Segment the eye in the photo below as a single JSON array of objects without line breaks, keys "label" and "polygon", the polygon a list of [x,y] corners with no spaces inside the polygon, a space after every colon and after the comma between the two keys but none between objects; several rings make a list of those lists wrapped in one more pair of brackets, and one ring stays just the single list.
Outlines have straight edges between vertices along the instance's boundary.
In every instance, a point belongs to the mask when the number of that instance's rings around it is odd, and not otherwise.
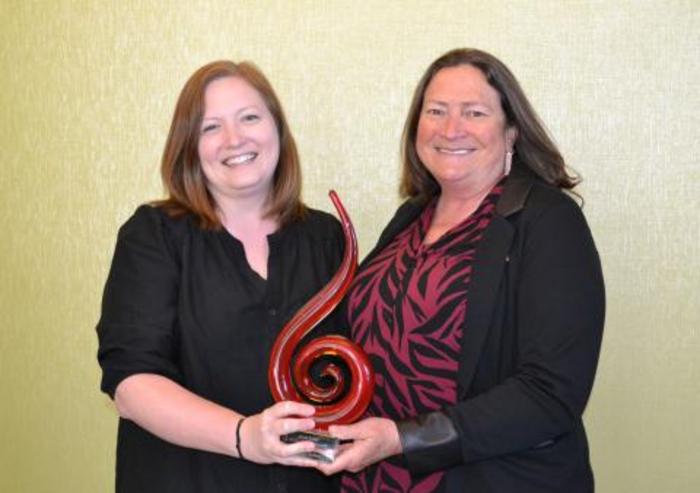
[{"label": "eye", "polygon": [[430,107],[432,108],[427,108],[425,111],[426,114],[432,116],[440,116],[444,114],[444,110],[440,108]]},{"label": "eye", "polygon": [[482,117],[487,116],[485,112],[475,109],[471,109],[473,110],[469,110],[465,111],[465,116],[471,118],[478,118]]},{"label": "eye", "polygon": [[488,116],[488,113],[484,110],[475,108],[471,108],[464,111],[464,116],[468,118],[480,118]]},{"label": "eye", "polygon": [[251,123],[259,121],[262,118],[256,113],[250,113],[242,116],[242,121],[246,123]]},{"label": "eye", "polygon": [[201,132],[203,134],[211,133],[216,130],[219,126],[218,124],[214,123],[210,123],[206,124],[202,127]]}]

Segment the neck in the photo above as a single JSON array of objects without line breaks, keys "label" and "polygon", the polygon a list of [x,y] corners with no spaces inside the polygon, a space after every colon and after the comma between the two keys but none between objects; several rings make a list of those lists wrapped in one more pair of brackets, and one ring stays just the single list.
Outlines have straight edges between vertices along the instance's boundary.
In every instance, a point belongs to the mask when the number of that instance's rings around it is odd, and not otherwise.
[{"label": "neck", "polygon": [[442,187],[441,192],[436,205],[436,209],[434,221],[444,217],[448,221],[452,220],[458,222],[472,214],[498,181],[479,187],[475,187],[467,189],[460,187],[461,188]]},{"label": "neck", "polygon": [[256,197],[229,197],[223,201],[218,201],[218,211],[225,229],[242,243],[247,261],[252,270],[258,273],[263,279],[267,279],[268,273],[267,266],[269,253],[268,236],[276,231],[279,225],[277,217],[264,217],[267,210],[267,202]]},{"label": "neck", "polygon": [[265,217],[267,210],[267,199],[256,195],[250,196],[217,198],[218,211],[222,224],[226,229],[237,237],[258,234],[266,235],[275,231],[277,227],[277,218]]}]

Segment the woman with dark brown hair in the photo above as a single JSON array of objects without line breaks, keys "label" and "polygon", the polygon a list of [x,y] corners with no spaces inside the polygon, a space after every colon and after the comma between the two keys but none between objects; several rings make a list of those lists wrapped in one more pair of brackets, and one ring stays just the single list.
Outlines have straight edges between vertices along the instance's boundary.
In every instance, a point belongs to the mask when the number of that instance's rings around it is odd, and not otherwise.
[{"label": "woman with dark brown hair", "polygon": [[179,96],[162,159],[162,175],[168,198],[139,208],[120,230],[97,329],[99,340],[98,358],[103,370],[102,389],[113,398],[120,416],[117,452],[116,490],[120,492],[325,492],[333,483],[314,469],[286,466],[309,466],[315,463],[299,454],[314,449],[313,443],[283,444],[280,435],[314,428],[313,406],[292,402],[273,403],[266,380],[266,360],[280,328],[295,311],[330,279],[339,266],[343,250],[343,234],[339,223],[331,215],[305,207],[301,200],[301,176],[296,148],[278,99],[265,77],[253,64],[221,61],[203,66],[190,77]]},{"label": "woman with dark brown hair", "polygon": [[564,161],[508,67],[490,54],[474,49],[456,49],[433,61],[416,88],[404,130],[401,195],[407,198],[363,262],[347,296],[344,311],[353,338],[369,354],[376,373],[375,393],[366,419],[352,425],[331,427],[331,433],[353,443],[346,445],[334,463],[318,467],[328,474],[344,470],[342,491],[485,492],[592,492],[594,487],[582,417],[594,380],[604,320],[604,285],[597,251],[580,207],[566,192],[579,181],[567,171]]}]

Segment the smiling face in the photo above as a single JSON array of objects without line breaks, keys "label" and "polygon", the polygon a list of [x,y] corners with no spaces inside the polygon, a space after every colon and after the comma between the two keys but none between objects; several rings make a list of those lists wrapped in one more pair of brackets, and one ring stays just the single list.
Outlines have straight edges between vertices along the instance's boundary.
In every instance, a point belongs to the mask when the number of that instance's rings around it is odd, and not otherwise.
[{"label": "smiling face", "polygon": [[231,199],[257,196],[264,200],[269,197],[272,186],[273,178],[280,154],[280,144],[278,132],[274,119],[260,93],[240,77],[225,77],[211,81],[204,92],[204,109],[198,145],[198,153],[202,169],[206,179],[208,190],[219,205]]},{"label": "smiling face", "polygon": [[515,128],[506,126],[506,118],[501,105],[499,94],[487,81],[482,71],[471,65],[460,65],[439,70],[426,88],[416,135],[416,151],[421,161],[440,185],[443,192],[447,190],[469,193],[482,191],[493,186],[504,175],[504,163],[506,151],[512,150],[517,133]]}]

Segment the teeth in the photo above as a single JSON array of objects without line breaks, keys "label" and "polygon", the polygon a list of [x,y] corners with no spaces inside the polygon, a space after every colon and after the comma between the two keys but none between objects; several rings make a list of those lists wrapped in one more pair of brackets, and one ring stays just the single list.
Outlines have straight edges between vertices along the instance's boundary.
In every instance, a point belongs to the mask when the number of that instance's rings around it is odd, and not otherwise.
[{"label": "teeth", "polygon": [[436,150],[441,153],[456,155],[463,155],[467,154],[472,151],[470,150],[472,149],[466,149],[462,148],[456,149],[450,149],[439,147],[437,147]]},{"label": "teeth", "polygon": [[228,158],[222,162],[226,165],[232,165],[243,164],[253,160],[258,155],[255,152],[251,152]]}]

